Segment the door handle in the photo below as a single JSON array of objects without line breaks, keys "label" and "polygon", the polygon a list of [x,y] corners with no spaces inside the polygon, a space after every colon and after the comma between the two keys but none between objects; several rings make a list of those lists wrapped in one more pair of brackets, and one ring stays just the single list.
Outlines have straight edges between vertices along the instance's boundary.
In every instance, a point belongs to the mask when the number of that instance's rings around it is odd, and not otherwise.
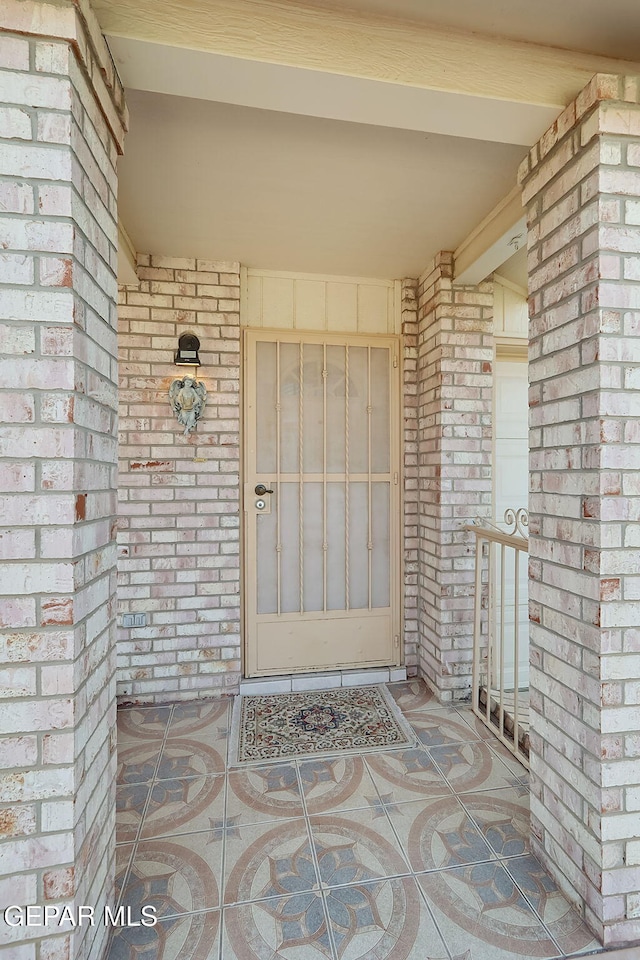
[{"label": "door handle", "polygon": [[255,488],[255,494],[259,497],[263,497],[267,493],[272,494],[274,493],[273,489],[268,489],[264,483],[258,483]]}]

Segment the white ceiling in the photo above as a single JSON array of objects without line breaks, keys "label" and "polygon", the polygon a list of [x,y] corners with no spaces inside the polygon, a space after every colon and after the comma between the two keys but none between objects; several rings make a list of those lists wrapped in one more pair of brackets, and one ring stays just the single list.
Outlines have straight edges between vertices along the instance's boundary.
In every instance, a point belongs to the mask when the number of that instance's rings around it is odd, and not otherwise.
[{"label": "white ceiling", "polygon": [[[474,83],[458,92],[398,80],[393,73],[379,77],[343,75],[322,65],[309,70],[296,60],[296,42],[271,21],[272,14],[317,9],[338,17],[342,14],[420,22],[421,28],[405,28],[404,37],[418,42],[418,53],[438,30],[466,31],[468,55],[463,59],[473,81],[473,31],[494,37],[490,63],[482,63],[485,73],[499,78],[509,39],[609,56],[640,59],[640,0],[354,0],[283,0],[246,2],[214,0],[219,13],[243,11],[244,25],[272,24],[278,56],[271,61],[260,49],[228,53],[222,31],[207,38],[213,47],[194,51],[188,43],[199,36],[192,23],[217,24],[204,0],[160,0],[156,12],[165,29],[146,35],[155,18],[135,18],[136,0],[95,0],[99,14],[112,24],[111,48],[126,87],[131,123],[120,168],[120,216],[136,250],[142,252],[239,260],[243,265],[267,269],[393,278],[418,275],[438,250],[455,250],[515,184],[518,163],[567,101],[550,93],[537,100],[521,58],[530,49],[538,78],[558,75],[557,92],[567,88],[573,97],[597,66],[574,59],[585,54],[555,54],[549,61],[539,47],[511,49],[504,96],[478,92]],[[515,282],[525,282],[523,255],[505,269]],[[172,26],[176,16],[184,36],[174,44]],[[187,11],[206,19],[184,24]],[[443,55],[440,70],[455,66]],[[568,81],[561,70],[572,62]]]},{"label": "white ceiling", "polygon": [[296,115],[129,90],[130,130],[120,168],[120,211],[127,230],[138,252],[238,260],[246,266],[294,271],[387,278],[418,275],[438,249],[455,249],[471,228],[514,186],[516,169],[525,150],[517,146]]}]

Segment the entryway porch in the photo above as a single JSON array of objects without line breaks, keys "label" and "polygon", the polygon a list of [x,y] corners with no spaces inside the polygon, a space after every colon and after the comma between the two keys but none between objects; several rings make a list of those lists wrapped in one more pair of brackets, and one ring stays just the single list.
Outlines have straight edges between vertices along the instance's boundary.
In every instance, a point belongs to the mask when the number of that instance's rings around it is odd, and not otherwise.
[{"label": "entryway porch", "polygon": [[[492,382],[502,328],[491,273],[528,232],[528,322],[531,500],[531,845],[596,934],[608,945],[640,942],[638,562],[640,375],[637,344],[640,333],[640,65],[579,52],[572,37],[585,22],[602,38],[614,23],[631,40],[628,22],[600,3],[600,19],[571,16],[571,35],[560,49],[556,17],[535,16],[551,46],[536,48],[526,27],[514,36],[440,30],[417,24],[260,0],[204,0],[180,5],[148,0],[100,3],[100,23],[87,2],[32,0],[3,5],[3,75],[12,90],[3,155],[3,293],[9,308],[2,340],[6,421],[2,426],[3,538],[4,723],[5,891],[21,903],[112,906],[115,850],[116,615],[132,615],[136,632],[119,632],[119,687],[124,701],[183,702],[236,692],[246,669],[242,656],[242,373],[244,328],[337,332],[401,338],[404,536],[403,617],[398,635],[406,666],[427,680],[451,709],[470,689],[473,571],[465,525],[492,512]],[[198,331],[208,407],[194,437],[185,438],[168,402],[179,336]],[[103,960],[107,930],[101,925],[73,930],[8,929],[8,952],[27,958]],[[116,338],[118,208],[140,253],[123,290]],[[176,708],[171,705],[141,790],[147,815]],[[375,278],[399,285],[391,329],[370,289]],[[115,169],[129,118],[111,55],[126,69],[132,132],[125,161]],[[252,318],[246,310],[250,269],[260,270],[262,312]],[[220,73],[253,92],[249,98],[220,104]],[[228,801],[230,776],[222,769],[174,780],[218,779]],[[129,853],[157,842],[137,827]],[[309,280],[325,305],[299,282],[304,271],[323,271]],[[452,875],[457,868],[409,870],[408,875]],[[297,99],[279,100],[276,71]],[[327,893],[319,886],[322,918],[329,924]],[[307,833],[316,884],[320,858]],[[189,907],[199,917],[221,907]],[[398,97],[378,112],[385,91]],[[303,790],[303,820],[313,830]],[[371,97],[356,95],[366,81]]]},{"label": "entryway porch", "polygon": [[231,699],[124,708],[119,711],[118,817],[117,878],[120,905],[154,905],[161,919],[157,926],[124,928],[112,939],[109,960],[148,956],[158,960],[249,960],[265,957],[293,960],[356,960],[360,958],[428,960],[503,958],[565,958],[600,950],[598,943],[529,851],[529,797],[527,772],[463,704],[441,705],[421,680],[386,685],[413,731],[415,742],[407,748],[235,767],[227,754]]}]

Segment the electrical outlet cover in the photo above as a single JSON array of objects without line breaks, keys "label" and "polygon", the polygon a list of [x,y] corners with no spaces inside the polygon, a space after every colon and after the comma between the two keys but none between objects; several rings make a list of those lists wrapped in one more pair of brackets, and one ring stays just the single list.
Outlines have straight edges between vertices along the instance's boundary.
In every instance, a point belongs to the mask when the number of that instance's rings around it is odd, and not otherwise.
[{"label": "electrical outlet cover", "polygon": [[122,619],[122,628],[128,628],[145,627],[147,624],[147,617],[146,613],[137,613],[135,614],[123,614]]}]

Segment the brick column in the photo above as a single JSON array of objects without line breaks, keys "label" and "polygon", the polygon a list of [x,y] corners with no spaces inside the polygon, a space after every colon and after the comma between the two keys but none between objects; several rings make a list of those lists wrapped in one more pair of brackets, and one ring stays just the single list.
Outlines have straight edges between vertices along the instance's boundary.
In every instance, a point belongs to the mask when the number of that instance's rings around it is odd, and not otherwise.
[{"label": "brick column", "polygon": [[403,279],[402,284],[403,395],[403,428],[404,488],[403,492],[404,516],[404,534],[403,538],[404,562],[404,651],[407,676],[415,676],[418,669],[418,473],[417,344],[418,329],[417,316],[417,284],[415,279]]},{"label": "brick column", "polygon": [[[0,113],[0,544],[0,659],[5,663],[0,686],[0,905],[90,904],[99,913],[112,896],[114,844],[115,720],[114,647],[116,433],[116,263],[117,259],[116,160],[126,120],[121,88],[92,13],[62,0],[55,5],[4,0],[0,12],[0,81],[4,103]],[[108,930],[100,923],[80,928],[11,927],[0,922],[0,942],[11,942],[10,957],[62,960],[100,957]]]},{"label": "brick column", "polygon": [[476,517],[491,515],[491,474],[492,450],[491,427],[493,339],[493,284],[487,281],[477,286],[457,286],[453,284],[453,254],[441,253],[420,279],[418,293],[418,417],[419,483],[419,597],[420,671],[443,700],[464,698],[470,690],[473,629],[474,555],[470,536],[462,528]]},{"label": "brick column", "polygon": [[[146,627],[118,630],[118,694],[126,702],[150,702],[214,696],[238,692],[241,669],[239,585],[240,581],[239,464],[240,275],[238,262],[139,256],[140,287],[121,290],[119,314],[120,406],[118,573],[118,600],[120,613],[146,613]],[[201,364],[195,376],[206,384],[207,398],[204,414],[195,431],[186,438],[169,405],[168,389],[173,380],[190,372],[172,362],[179,335],[186,331],[198,334]]]},{"label": "brick column", "polygon": [[638,79],[602,75],[595,78],[532,150],[520,173],[529,224],[531,467],[530,553],[532,838],[534,850],[585,914],[586,921],[607,946],[640,939],[640,500],[640,111]]}]

